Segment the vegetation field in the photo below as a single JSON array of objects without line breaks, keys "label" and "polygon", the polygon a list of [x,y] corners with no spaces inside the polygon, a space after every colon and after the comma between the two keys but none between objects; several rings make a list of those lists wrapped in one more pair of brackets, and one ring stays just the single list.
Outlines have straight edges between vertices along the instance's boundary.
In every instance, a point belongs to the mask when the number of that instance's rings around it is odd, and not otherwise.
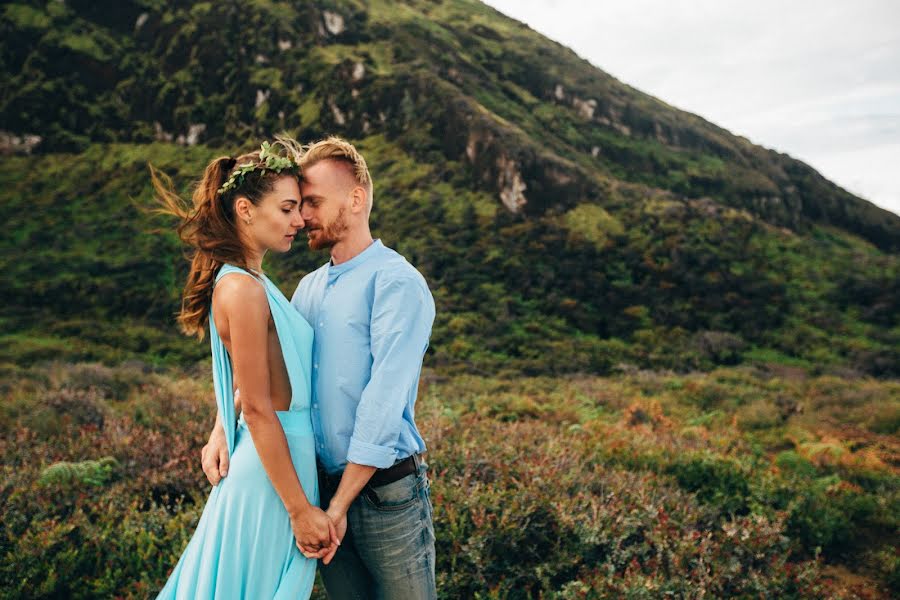
[{"label": "vegetation field", "polygon": [[[445,598],[887,598],[900,592],[900,562],[898,558],[900,382],[807,375],[802,369],[774,366],[723,368],[702,374],[624,369],[608,377],[580,376],[497,379],[425,371],[417,416],[427,442],[436,522],[439,594]],[[193,531],[209,488],[199,467],[199,452],[214,415],[208,367],[181,372],[158,371],[136,360],[113,368],[94,363],[50,363],[28,368],[4,365],[0,425],[0,598],[146,598],[159,589]]]}]

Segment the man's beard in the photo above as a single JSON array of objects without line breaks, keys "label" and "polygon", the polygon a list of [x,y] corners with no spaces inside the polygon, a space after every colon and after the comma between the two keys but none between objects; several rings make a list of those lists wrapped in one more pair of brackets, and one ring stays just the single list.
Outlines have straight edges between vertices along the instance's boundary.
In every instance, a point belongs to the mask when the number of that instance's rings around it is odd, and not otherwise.
[{"label": "man's beard", "polygon": [[307,232],[309,247],[314,250],[318,250],[331,248],[339,242],[349,227],[347,221],[344,208],[341,208],[333,221],[317,229],[317,233],[315,238],[309,236]]}]

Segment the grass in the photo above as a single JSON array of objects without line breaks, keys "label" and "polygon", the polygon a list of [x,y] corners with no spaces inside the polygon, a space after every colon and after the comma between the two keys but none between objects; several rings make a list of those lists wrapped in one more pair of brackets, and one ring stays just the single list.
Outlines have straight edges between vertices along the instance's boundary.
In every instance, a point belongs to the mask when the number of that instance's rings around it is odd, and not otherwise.
[{"label": "grass", "polygon": [[[576,376],[503,379],[425,371],[416,418],[427,441],[437,533],[439,593],[445,597],[648,598],[665,597],[886,598],[897,592],[896,540],[882,534],[896,529],[900,515],[900,477],[897,472],[900,384],[894,381],[805,376],[785,379],[775,370],[753,367],[722,368],[708,373],[627,372],[611,377]],[[0,415],[2,470],[0,537],[0,597],[147,597],[160,587],[194,528],[208,489],[196,460],[214,414],[208,368],[201,363],[190,371],[160,371],[142,362],[114,366],[54,363],[28,368],[5,364]]]}]

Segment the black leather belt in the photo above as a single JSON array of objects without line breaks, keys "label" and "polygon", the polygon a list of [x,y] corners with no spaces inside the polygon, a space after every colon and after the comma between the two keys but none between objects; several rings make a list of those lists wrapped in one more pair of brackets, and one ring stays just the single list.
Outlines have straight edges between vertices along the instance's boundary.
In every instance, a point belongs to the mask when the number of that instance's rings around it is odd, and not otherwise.
[{"label": "black leather belt", "polygon": [[[409,475],[417,472],[418,468],[422,461],[421,456],[417,454],[410,456],[387,468],[377,469],[367,484],[367,487],[374,488],[390,484],[399,480]],[[320,477],[327,486],[332,490],[336,490],[339,484],[343,474],[342,472],[331,474],[326,473],[322,467],[318,464]]]},{"label": "black leather belt", "polygon": [[388,468],[376,470],[372,477],[367,484],[371,487],[375,488],[395,482],[409,475],[417,472],[419,463],[421,462],[419,455],[412,455]]}]

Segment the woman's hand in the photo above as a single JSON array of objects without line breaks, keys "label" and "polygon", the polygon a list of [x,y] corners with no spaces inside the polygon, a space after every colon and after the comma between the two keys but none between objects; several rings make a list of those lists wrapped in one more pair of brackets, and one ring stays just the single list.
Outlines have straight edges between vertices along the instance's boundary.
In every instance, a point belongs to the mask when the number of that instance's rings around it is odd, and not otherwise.
[{"label": "woman's hand", "polygon": [[317,507],[310,505],[302,511],[290,515],[291,526],[299,549],[308,558],[318,559],[328,554],[332,548],[340,543],[336,531],[334,524],[326,513]]}]

